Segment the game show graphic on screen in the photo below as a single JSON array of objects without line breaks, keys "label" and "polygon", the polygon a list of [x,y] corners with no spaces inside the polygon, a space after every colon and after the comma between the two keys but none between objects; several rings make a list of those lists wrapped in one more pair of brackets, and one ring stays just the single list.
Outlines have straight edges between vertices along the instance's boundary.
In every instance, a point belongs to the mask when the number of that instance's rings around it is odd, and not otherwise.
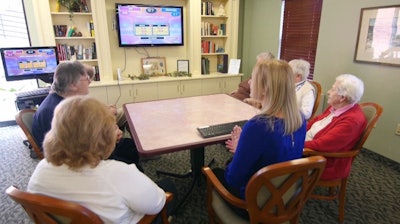
[{"label": "game show graphic on screen", "polygon": [[26,79],[39,79],[44,78],[47,76],[52,76],[58,64],[58,60],[56,51],[55,47],[25,47],[20,48],[1,48],[1,55],[7,81],[21,80]]},{"label": "game show graphic on screen", "polygon": [[120,47],[133,46],[166,46],[170,45],[175,46],[183,46],[183,7],[179,6],[157,6],[147,5],[125,4],[120,4],[116,3],[119,44]]}]

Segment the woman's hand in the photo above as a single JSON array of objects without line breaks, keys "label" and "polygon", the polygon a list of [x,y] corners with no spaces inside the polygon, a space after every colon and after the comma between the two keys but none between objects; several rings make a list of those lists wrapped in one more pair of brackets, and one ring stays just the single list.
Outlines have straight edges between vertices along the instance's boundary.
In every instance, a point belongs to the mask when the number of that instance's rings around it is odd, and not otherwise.
[{"label": "woman's hand", "polygon": [[237,146],[240,136],[240,135],[242,131],[241,127],[236,125],[233,129],[231,133],[231,138],[229,139],[225,142],[226,146],[226,147],[230,152],[234,154],[236,151]]},{"label": "woman's hand", "polygon": [[252,98],[246,98],[242,101],[244,102],[255,107],[259,109],[261,109],[262,105],[260,101]]}]

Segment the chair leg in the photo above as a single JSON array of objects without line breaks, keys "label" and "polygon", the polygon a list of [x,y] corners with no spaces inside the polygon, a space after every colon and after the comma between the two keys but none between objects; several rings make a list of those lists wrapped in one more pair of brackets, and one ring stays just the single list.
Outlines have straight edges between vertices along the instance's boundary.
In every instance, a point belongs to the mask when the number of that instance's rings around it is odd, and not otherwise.
[{"label": "chair leg", "polygon": [[339,222],[342,223],[344,222],[345,202],[345,198],[347,183],[347,178],[344,178],[341,183],[340,189],[339,202]]}]

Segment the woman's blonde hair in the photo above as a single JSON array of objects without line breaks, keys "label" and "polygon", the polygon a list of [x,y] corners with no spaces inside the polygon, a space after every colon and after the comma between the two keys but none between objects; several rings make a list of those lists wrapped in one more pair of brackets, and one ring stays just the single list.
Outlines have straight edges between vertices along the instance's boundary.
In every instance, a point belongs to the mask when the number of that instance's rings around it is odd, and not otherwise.
[{"label": "woman's blonde hair", "polygon": [[286,61],[273,59],[275,60],[270,60],[259,62],[253,67],[252,76],[252,82],[251,97],[262,101],[264,105],[260,113],[270,117],[282,117],[284,121],[285,127],[284,134],[290,134],[300,128],[303,122],[301,114],[297,104],[295,92],[294,77],[292,70],[288,63]]},{"label": "woman's blonde hair", "polygon": [[111,154],[115,146],[117,136],[115,132],[116,128],[115,118],[107,106],[95,99],[88,96],[74,96],[64,100],[56,107],[52,121],[51,130],[46,134],[43,145],[45,157],[49,162],[57,166],[64,164],[73,170],[78,170],[85,166],[95,167],[99,164],[101,160],[107,159]]}]

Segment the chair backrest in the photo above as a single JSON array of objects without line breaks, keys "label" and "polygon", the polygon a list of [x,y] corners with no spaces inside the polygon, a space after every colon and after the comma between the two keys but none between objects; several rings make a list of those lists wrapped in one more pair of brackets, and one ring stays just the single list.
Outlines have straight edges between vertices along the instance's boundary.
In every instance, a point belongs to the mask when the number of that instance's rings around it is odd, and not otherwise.
[{"label": "chair backrest", "polygon": [[28,141],[30,145],[34,151],[38,156],[39,159],[43,159],[43,154],[39,146],[33,136],[32,133],[33,116],[36,111],[32,109],[23,109],[18,112],[15,117],[16,122],[20,127],[23,131],[26,136]]},{"label": "chair backrest", "polygon": [[322,95],[322,88],[320,84],[320,83],[317,82],[312,80],[309,80],[310,84],[314,87],[315,93],[315,100],[313,108],[312,113],[309,119],[310,119],[315,116],[316,113],[320,103]]},{"label": "chair backrest", "polygon": [[310,156],[312,157],[302,158],[270,165],[261,169],[252,176],[246,188],[246,206],[248,210],[250,218],[250,223],[282,223],[288,221],[297,222],[306,201],[310,196],[326,165],[326,159],[321,156]]},{"label": "chair backrest", "polygon": [[354,150],[360,150],[362,149],[364,144],[369,136],[372,130],[376,125],[376,124],[380,117],[383,111],[383,107],[380,105],[376,103],[370,102],[365,102],[359,104],[361,108],[362,109],[367,121],[367,125],[363,133]]},{"label": "chair backrest", "polygon": [[87,224],[99,224],[103,223],[99,216],[90,210],[76,203],[63,200],[39,194],[35,194],[23,191],[11,185],[6,191],[7,195],[8,195],[15,201],[22,205],[22,206],[31,218],[36,224],[57,224],[61,223],[78,224],[84,223]]}]

